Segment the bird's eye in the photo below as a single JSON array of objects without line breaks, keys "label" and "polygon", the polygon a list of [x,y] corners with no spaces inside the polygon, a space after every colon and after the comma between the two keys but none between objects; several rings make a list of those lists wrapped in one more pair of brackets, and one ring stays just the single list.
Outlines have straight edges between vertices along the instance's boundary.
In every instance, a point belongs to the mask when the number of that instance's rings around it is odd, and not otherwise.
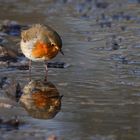
[{"label": "bird's eye", "polygon": [[27,40],[23,39],[23,42],[26,43],[26,41]]},{"label": "bird's eye", "polygon": [[56,45],[52,43],[51,46],[54,47]]}]

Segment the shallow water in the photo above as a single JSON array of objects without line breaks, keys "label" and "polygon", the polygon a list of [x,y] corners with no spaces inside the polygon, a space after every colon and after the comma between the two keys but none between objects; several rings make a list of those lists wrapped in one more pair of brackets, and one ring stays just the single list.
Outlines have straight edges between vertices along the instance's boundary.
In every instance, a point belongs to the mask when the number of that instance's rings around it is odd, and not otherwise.
[{"label": "shallow water", "polygon": [[[93,1],[76,1],[70,0],[64,1],[60,0],[59,2],[55,0],[51,1],[40,0],[42,1],[33,0],[26,1],[10,0],[0,1],[0,20],[8,19],[17,21],[23,24],[41,23],[49,25],[58,31],[62,37],[64,56],[60,54],[54,59],[51,61],[61,61],[70,64],[70,67],[63,69],[49,69],[49,79],[58,89],[61,95],[64,95],[62,102],[62,108],[55,118],[48,120],[44,120],[34,119],[29,116],[22,110],[17,112],[19,116],[28,124],[18,129],[8,132],[1,132],[1,139],[13,139],[14,135],[16,135],[16,139],[38,139],[42,140],[46,139],[48,135],[55,134],[60,139],[71,140],[139,140],[140,134],[140,125],[139,127],[140,115],[139,111],[140,103],[140,92],[139,88],[140,84],[140,61],[139,56],[140,50],[140,5],[137,1],[129,0],[120,1],[108,0],[109,6],[106,8],[96,8]],[[15,72],[4,71],[1,76],[5,75],[14,78],[21,83],[22,87],[28,83],[28,71],[13,71]],[[34,63],[32,70],[32,79],[43,79],[44,73],[41,72],[45,70],[42,63]],[[112,40],[117,42],[119,46],[118,50],[113,50],[112,44]],[[105,13],[105,18],[101,17],[102,13]],[[111,22],[111,27],[108,27],[108,22]],[[5,116],[7,116],[7,112],[4,110]],[[122,14],[119,12],[125,12]]]}]

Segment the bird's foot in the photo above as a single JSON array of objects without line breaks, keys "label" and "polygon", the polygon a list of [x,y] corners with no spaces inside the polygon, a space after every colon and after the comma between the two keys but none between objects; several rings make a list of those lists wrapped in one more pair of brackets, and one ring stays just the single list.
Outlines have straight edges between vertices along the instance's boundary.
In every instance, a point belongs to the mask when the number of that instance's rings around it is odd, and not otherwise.
[{"label": "bird's foot", "polygon": [[47,65],[48,65],[47,61],[45,59],[44,63],[45,61],[45,75],[46,73],[44,81],[47,82],[48,69]]}]

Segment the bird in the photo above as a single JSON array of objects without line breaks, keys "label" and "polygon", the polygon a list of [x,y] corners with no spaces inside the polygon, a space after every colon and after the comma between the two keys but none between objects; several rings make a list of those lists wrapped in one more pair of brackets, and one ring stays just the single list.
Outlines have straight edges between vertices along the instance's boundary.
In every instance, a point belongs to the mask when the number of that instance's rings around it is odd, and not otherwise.
[{"label": "bird", "polygon": [[63,55],[64,55],[63,51],[62,50],[62,40],[59,34],[53,29],[47,25],[38,24],[34,24],[29,28],[27,29],[22,31],[21,34],[21,38],[20,45],[22,53],[29,59],[29,76],[31,81],[31,62],[34,61],[44,61],[45,65],[45,70],[46,72],[45,79],[43,80],[47,81],[47,74],[48,70],[47,65],[48,60],[49,60],[55,57],[59,52]]}]

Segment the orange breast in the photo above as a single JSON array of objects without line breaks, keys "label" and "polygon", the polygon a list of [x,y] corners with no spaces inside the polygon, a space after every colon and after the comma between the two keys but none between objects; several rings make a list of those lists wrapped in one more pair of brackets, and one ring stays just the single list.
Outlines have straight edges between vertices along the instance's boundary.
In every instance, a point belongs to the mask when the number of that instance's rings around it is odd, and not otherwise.
[{"label": "orange breast", "polygon": [[32,56],[36,58],[40,58],[45,57],[50,59],[54,57],[55,57],[58,52],[57,48],[56,50],[55,47],[51,46],[50,47],[48,43],[48,45],[42,42],[40,42],[38,41],[35,45],[35,46],[32,51]]},{"label": "orange breast", "polygon": [[40,58],[45,56],[46,54],[47,56],[48,51],[47,47],[48,49],[47,45],[41,42],[37,42],[35,45],[35,46],[32,51],[32,55],[36,58]]}]

